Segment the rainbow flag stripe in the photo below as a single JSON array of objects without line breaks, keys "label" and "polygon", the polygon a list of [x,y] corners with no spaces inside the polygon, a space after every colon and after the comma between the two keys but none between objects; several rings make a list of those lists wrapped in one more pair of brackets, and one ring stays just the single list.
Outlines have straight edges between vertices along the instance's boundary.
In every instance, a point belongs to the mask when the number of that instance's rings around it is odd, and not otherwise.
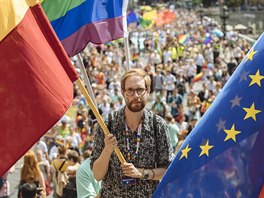
[{"label": "rainbow flag stripe", "polygon": [[101,44],[119,38],[124,37],[125,32],[127,32],[126,18],[126,12],[128,0],[107,0],[109,1],[101,0],[45,0],[42,4],[42,6],[51,23],[52,26],[65,49],[69,56],[72,56],[78,53],[86,46],[89,41],[95,44]]},{"label": "rainbow flag stripe", "polygon": [[185,44],[189,38],[189,35],[187,34],[182,34],[178,36],[178,40],[180,44]]}]

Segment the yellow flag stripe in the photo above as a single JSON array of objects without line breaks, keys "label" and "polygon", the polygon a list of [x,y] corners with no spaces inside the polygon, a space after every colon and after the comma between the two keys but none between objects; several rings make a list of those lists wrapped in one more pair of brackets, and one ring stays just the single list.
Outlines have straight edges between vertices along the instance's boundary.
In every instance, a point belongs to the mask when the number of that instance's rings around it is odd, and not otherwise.
[{"label": "yellow flag stripe", "polygon": [[155,20],[157,17],[157,10],[155,10],[157,9],[153,10],[149,12],[144,13],[142,17],[144,19]]},{"label": "yellow flag stripe", "polygon": [[42,1],[39,0],[0,0],[0,41],[13,29],[19,24],[25,15],[30,6],[33,6]]}]

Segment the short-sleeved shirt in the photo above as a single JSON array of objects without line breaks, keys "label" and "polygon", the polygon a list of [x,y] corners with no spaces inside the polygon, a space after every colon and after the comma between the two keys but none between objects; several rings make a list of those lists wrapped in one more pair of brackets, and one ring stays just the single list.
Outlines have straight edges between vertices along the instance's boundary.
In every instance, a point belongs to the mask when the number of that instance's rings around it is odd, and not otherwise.
[{"label": "short-sleeved shirt", "polygon": [[79,167],[76,174],[77,195],[78,198],[87,198],[96,197],[99,192],[101,187],[101,183],[96,181],[90,168],[90,159],[86,159],[86,160],[82,162],[82,163]]},{"label": "short-sleeved shirt", "polygon": [[[126,143],[125,126],[125,117],[124,119],[125,107],[111,114],[111,120],[108,125],[108,120],[109,116],[105,118],[105,121],[112,134],[114,134],[117,139],[118,147],[128,163],[133,163],[136,168],[154,169],[155,168],[167,168],[172,160],[172,151],[167,124],[161,117],[156,115],[156,127],[154,127],[154,114],[148,110],[144,110],[139,150],[138,156],[135,158],[137,132],[133,132],[129,130],[130,147],[131,159],[132,160],[128,161],[128,151]],[[136,198],[145,197],[151,197],[159,182],[152,180],[148,180],[136,179],[136,184],[131,186],[121,185],[121,167],[117,156],[113,151],[109,164],[108,172],[102,181],[101,197],[138,197]],[[100,155],[104,147],[104,135],[101,128],[98,125],[95,135],[94,151],[91,160],[91,168],[94,162]]]}]

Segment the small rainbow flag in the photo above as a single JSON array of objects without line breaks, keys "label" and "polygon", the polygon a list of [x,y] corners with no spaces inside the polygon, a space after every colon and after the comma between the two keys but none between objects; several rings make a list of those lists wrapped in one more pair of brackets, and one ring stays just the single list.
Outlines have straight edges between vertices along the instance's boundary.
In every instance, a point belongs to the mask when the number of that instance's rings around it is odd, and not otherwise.
[{"label": "small rainbow flag", "polygon": [[195,76],[192,81],[194,83],[200,81],[203,77],[203,72],[201,72]]},{"label": "small rainbow flag", "polygon": [[178,42],[181,44],[185,44],[189,38],[190,38],[188,34],[182,34],[178,36]]},{"label": "small rainbow flag", "polygon": [[207,36],[205,37],[204,38],[204,42],[203,42],[206,46],[209,42],[210,44],[212,40],[211,36]]}]

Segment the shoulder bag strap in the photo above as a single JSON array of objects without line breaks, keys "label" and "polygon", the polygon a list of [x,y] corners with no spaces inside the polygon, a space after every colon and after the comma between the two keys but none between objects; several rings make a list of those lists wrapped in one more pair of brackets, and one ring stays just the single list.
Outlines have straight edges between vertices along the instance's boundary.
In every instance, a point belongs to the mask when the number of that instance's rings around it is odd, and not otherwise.
[{"label": "shoulder bag strap", "polygon": [[110,112],[108,115],[108,125],[107,126],[110,133],[111,133],[112,121],[112,115]]},{"label": "shoulder bag strap", "polygon": [[153,123],[154,127],[155,141],[156,152],[155,153],[155,169],[157,167],[157,163],[158,159],[157,155],[158,155],[157,140],[157,120],[155,119],[157,119],[155,114],[153,114]]},{"label": "shoulder bag strap", "polygon": [[61,170],[66,161],[66,159],[64,159],[64,160],[60,166],[58,170],[58,171],[62,171]]}]

